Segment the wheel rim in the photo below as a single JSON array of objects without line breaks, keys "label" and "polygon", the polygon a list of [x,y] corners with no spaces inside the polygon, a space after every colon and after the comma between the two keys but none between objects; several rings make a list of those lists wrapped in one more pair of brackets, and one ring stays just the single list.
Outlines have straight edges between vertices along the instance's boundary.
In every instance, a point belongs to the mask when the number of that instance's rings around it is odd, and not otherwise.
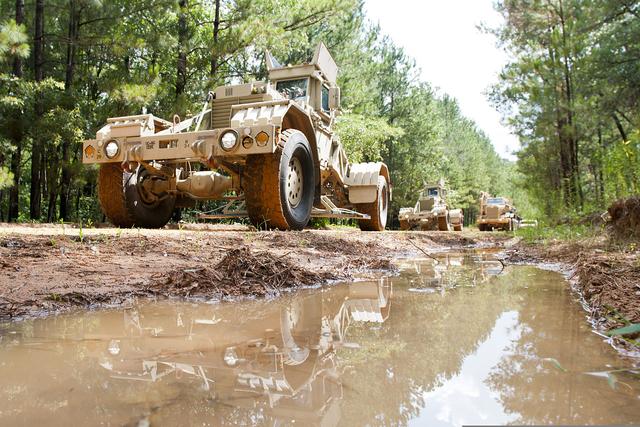
[{"label": "wheel rim", "polygon": [[304,181],[301,162],[297,157],[292,157],[288,164],[287,187],[287,199],[290,206],[294,208],[298,206],[302,200]]}]

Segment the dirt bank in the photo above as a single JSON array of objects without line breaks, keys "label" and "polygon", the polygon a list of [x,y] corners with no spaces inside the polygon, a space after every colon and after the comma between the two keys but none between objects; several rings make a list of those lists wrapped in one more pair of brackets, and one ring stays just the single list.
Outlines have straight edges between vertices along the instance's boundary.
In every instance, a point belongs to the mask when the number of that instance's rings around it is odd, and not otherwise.
[{"label": "dirt bank", "polygon": [[[568,242],[556,240],[541,242],[528,242],[522,241],[507,251],[509,262],[538,262],[561,263],[570,271],[572,283],[580,294],[595,327],[602,333],[634,323],[640,323],[640,254],[637,243],[629,240],[620,241],[614,233],[604,231],[593,237],[575,240]],[[621,337],[614,337],[614,345],[634,350],[638,349],[638,334]]]},{"label": "dirt bank", "polygon": [[81,229],[69,226],[47,225],[19,226],[0,224],[0,319],[39,315],[67,310],[74,307],[90,307],[122,304],[135,297],[191,297],[222,300],[242,296],[270,296],[289,288],[326,283],[331,280],[344,279],[378,270],[392,270],[391,258],[420,255],[421,250],[432,252],[452,247],[477,246],[500,246],[509,236],[483,233],[399,232],[365,233],[352,229],[306,231],[300,232],[254,232],[243,226],[190,225],[179,229],[145,230],[102,228]]}]

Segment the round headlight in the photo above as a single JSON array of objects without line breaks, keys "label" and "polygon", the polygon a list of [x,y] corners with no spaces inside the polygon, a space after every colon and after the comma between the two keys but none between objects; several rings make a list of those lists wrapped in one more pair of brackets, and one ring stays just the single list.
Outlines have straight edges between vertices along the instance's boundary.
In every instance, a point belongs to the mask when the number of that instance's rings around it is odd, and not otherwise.
[{"label": "round headlight", "polygon": [[253,139],[249,136],[245,136],[242,141],[242,144],[245,149],[249,149],[252,145],[253,143]]},{"label": "round headlight", "polygon": [[111,355],[117,355],[120,353],[119,340],[111,340],[108,347],[108,350]]},{"label": "round headlight", "polygon": [[117,142],[118,141],[113,140],[109,142],[108,142],[106,146],[105,147],[105,153],[107,157],[107,158],[112,159],[116,157],[118,155],[119,151],[119,146]]},{"label": "round headlight", "polygon": [[225,350],[224,357],[224,361],[227,365],[232,367],[236,365],[238,363],[239,359],[234,347],[230,347]]},{"label": "round headlight", "polygon": [[220,143],[221,147],[226,151],[229,151],[233,149],[236,145],[238,140],[238,137],[236,132],[232,130],[227,130],[229,131],[224,132],[221,137],[220,139]]}]

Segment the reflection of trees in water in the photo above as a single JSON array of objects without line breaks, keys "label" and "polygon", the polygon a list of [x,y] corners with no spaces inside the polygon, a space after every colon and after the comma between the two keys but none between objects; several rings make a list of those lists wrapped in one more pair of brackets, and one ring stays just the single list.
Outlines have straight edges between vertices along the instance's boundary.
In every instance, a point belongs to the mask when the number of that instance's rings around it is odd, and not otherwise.
[{"label": "reflection of trees in water", "polygon": [[[342,407],[341,425],[405,425],[421,411],[424,405],[422,394],[445,382],[458,373],[465,357],[474,353],[480,344],[488,338],[498,317],[505,311],[515,309],[520,306],[519,297],[513,293],[509,285],[511,280],[518,280],[508,269],[503,277],[473,288],[461,288],[438,294],[425,294],[406,291],[407,286],[402,277],[394,281],[394,312],[387,322],[375,329],[364,325],[359,329],[350,331],[352,340],[361,344],[358,350],[343,349],[338,353],[343,363],[353,367],[343,375],[343,383],[346,389]],[[451,269],[457,274],[460,267],[456,266]],[[469,275],[472,266],[468,265],[468,271],[463,273]]]},{"label": "reflection of trees in water", "polygon": [[[510,347],[499,363],[492,371],[486,383],[499,394],[506,412],[520,416],[515,424],[558,424],[562,423],[607,424],[640,418],[640,406],[636,398],[640,391],[635,383],[635,391],[631,392],[622,385],[618,393],[606,385],[606,379],[588,375],[584,372],[604,370],[614,350],[602,345],[600,338],[589,332],[584,320],[585,314],[564,287],[557,285],[557,274],[537,271],[536,282],[529,283],[529,289],[519,288],[518,292],[527,295],[528,304],[522,304],[519,311],[520,337]],[[522,268],[517,271],[522,281],[530,281],[531,270]],[[555,360],[567,371],[562,371]]]}]

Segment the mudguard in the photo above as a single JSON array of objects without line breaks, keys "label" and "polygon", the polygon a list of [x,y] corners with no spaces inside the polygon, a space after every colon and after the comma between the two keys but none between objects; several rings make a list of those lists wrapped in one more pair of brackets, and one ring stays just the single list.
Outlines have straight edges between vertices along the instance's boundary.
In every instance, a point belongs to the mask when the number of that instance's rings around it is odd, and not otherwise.
[{"label": "mudguard", "polygon": [[377,194],[378,177],[383,175],[386,179],[391,190],[391,184],[387,166],[383,162],[355,163],[349,165],[349,169],[347,175],[344,179],[344,183],[349,187],[349,202],[355,204],[368,203],[372,203],[376,200]]}]

